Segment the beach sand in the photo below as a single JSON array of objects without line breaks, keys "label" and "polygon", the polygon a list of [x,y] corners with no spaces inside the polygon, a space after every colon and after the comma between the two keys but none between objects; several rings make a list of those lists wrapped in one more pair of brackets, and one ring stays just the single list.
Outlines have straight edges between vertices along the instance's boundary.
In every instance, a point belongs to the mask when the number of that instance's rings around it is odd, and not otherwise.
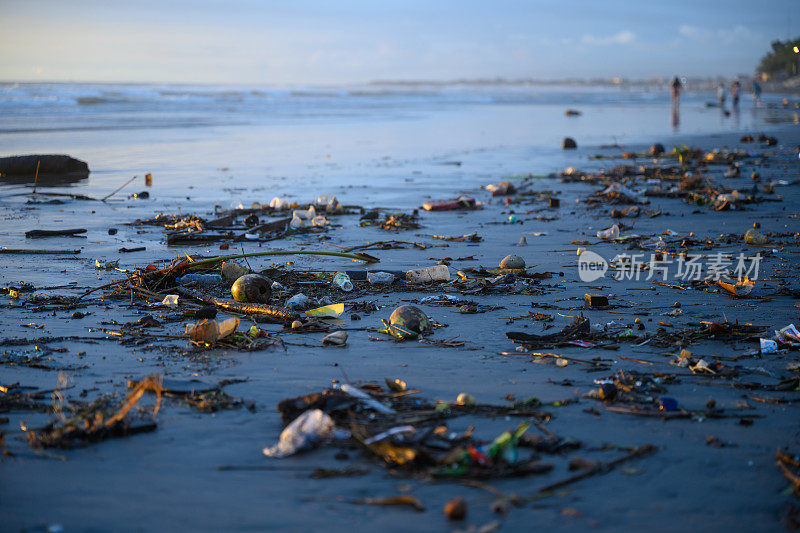
[{"label": "beach sand", "polygon": [[[438,322],[448,325],[432,338],[465,341],[464,346],[452,348],[372,340],[376,332],[351,331],[346,348],[319,348],[322,333],[284,334],[287,351],[216,350],[190,356],[159,347],[162,342],[72,341],[39,342],[40,348],[68,348],[50,355],[49,364],[68,367],[66,398],[87,399],[109,392],[124,393],[126,381],[158,372],[168,378],[243,379],[224,390],[256,406],[204,415],[170,400],[159,411],[157,431],[39,455],[27,445],[19,424],[35,429],[53,418],[51,414],[11,411],[1,427],[9,454],[0,461],[2,529],[33,531],[60,524],[66,530],[352,530],[357,529],[442,531],[499,521],[501,530],[724,530],[776,531],[791,497],[782,492],[788,484],[775,465],[775,450],[784,447],[799,451],[797,390],[765,392],[735,388],[737,382],[775,383],[792,375],[787,369],[797,351],[723,361],[739,371],[734,379],[698,376],[668,363],[679,350],[621,343],[616,351],[572,346],[546,350],[582,360],[608,359],[610,370],[588,373],[581,364],[534,364],[529,353],[517,352],[505,332],[554,333],[581,313],[595,323],[644,321],[646,333],[653,334],[661,321],[680,328],[705,321],[751,323],[775,330],[799,321],[797,299],[800,194],[797,152],[800,131],[792,124],[769,130],[780,140],[776,147],[739,143],[739,133],[669,138],[665,145],[752,150],[769,157],[758,168],[746,162],[740,178],[722,180],[723,165],[712,169],[726,186],[750,189],[755,169],[763,181],[785,179],[789,185],[775,187],[781,201],[750,204],[742,211],[717,211],[668,198],[649,198],[648,210],[662,209],[661,216],[626,219],[623,234],[658,236],[667,230],[704,239],[738,234],[730,244],[717,243],[704,253],[753,253],[740,238],[757,221],[762,232],[785,233],[780,245],[766,247],[754,294],[764,299],[734,299],[723,293],[604,278],[587,284],[578,279],[575,240],[595,242],[590,248],[609,260],[627,245],[597,241],[596,232],[613,224],[607,204],[588,210],[583,200],[599,186],[540,177],[530,189],[556,192],[561,207],[524,214],[543,205],[508,207],[479,187],[513,174],[545,174],[571,166],[587,171],[628,162],[590,159],[593,154],[617,154],[621,151],[582,143],[576,151],[549,150],[497,147],[385,162],[395,179],[369,183],[370,169],[351,164],[333,173],[353,173],[358,186],[328,185],[324,166],[301,189],[336,195],[342,203],[409,211],[427,201],[468,194],[487,204],[478,211],[421,213],[421,229],[395,233],[359,226],[358,216],[341,217],[325,236],[303,236],[240,248],[247,251],[301,247],[326,250],[391,239],[425,242],[431,247],[369,251],[381,259],[377,267],[404,271],[451,257],[450,272],[476,266],[493,267],[509,252],[523,256],[531,271],[558,273],[542,282],[540,295],[468,295],[472,301],[502,308],[479,314],[461,314],[458,307],[419,306]],[[393,473],[355,449],[337,460],[338,447],[329,446],[281,460],[264,458],[260,449],[276,442],[283,427],[275,406],[282,399],[321,390],[346,377],[356,384],[400,378],[426,398],[452,401],[463,391],[494,405],[535,396],[546,402],[570,399],[579,401],[554,409],[546,429],[584,444],[577,456],[607,460],[619,456],[599,451],[604,445],[628,446],[655,445],[658,452],[511,509],[506,517],[490,512],[493,495],[484,489]],[[166,247],[161,228],[124,225],[162,211],[211,215],[214,191],[226,186],[221,178],[205,177],[180,202],[177,194],[164,201],[155,185],[150,201],[125,198],[144,187],[135,183],[106,204],[73,200],[59,205],[29,204],[7,199],[2,211],[6,247],[83,248],[80,256],[0,256],[3,284],[27,281],[41,288],[75,282],[75,288],[43,291],[67,296],[122,278],[120,273],[94,270],[93,261],[119,259],[128,268],[186,254],[219,254],[218,247]],[[583,396],[598,387],[594,381],[628,370],[681,374],[664,392],[687,410],[703,410],[711,398],[732,418],[663,420],[610,412],[603,403]],[[0,323],[4,339],[102,335],[103,321],[129,322],[151,313],[160,316],[171,312],[103,298],[95,292],[84,319],[71,319],[72,311],[32,312],[5,297]],[[535,495],[539,488],[571,475],[567,454],[542,457],[555,466],[550,473],[516,479],[489,479],[485,482],[505,494]],[[435,294],[459,294],[456,286],[433,292],[390,292],[369,297],[380,309],[346,325],[378,329],[395,306]],[[0,384],[56,388],[60,372],[2,364]],[[249,261],[254,270],[280,265],[301,269],[359,269],[357,264],[334,258],[299,257],[290,259],[254,258]],[[753,339],[734,342],[708,339],[686,347],[707,361],[750,353],[759,346]],[[476,434],[487,440],[517,425],[517,419],[465,417],[450,422],[456,432],[474,423]],[[428,508],[423,514],[406,508],[356,505],[344,500],[401,494],[413,494]],[[87,227],[88,239],[24,240],[24,230]],[[580,308],[586,292],[612,295],[623,314]],[[279,194],[275,179],[226,196],[266,201]],[[450,523],[440,510],[455,495],[465,498],[469,510],[465,523]],[[369,468],[366,476],[312,480],[310,473],[316,468]],[[475,232],[484,239],[479,244],[447,243],[415,234],[461,235]],[[552,314],[552,329],[530,320],[508,321],[532,311]],[[158,332],[181,335],[187,322],[171,322]],[[791,400],[785,404],[770,404],[747,399],[747,395]],[[273,469],[221,471],[224,464]],[[120,247],[146,246],[146,251],[119,255]],[[652,138],[625,148],[645,152]],[[682,316],[662,316],[680,301]],[[5,345],[0,351],[17,352],[34,347]],[[708,446],[709,435],[732,446]],[[507,224],[511,208],[522,224]],[[70,190],[102,197],[101,191]],[[536,220],[542,214],[556,216],[553,221]],[[187,347],[185,339],[166,344]],[[281,326],[259,324],[270,332]],[[644,365],[621,356],[653,362]],[[524,235],[528,246],[515,246]]]}]

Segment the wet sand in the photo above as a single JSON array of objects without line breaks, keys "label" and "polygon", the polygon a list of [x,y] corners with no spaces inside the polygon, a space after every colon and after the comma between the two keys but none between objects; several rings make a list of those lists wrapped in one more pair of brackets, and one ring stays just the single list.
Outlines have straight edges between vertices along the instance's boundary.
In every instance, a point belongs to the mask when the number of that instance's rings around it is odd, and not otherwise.
[{"label": "wet sand", "polygon": [[[7,530],[40,530],[58,523],[68,530],[349,530],[369,527],[388,530],[448,530],[498,521],[503,531],[555,528],[562,530],[777,530],[790,497],[781,493],[788,485],[774,464],[776,448],[799,449],[797,391],[753,392],[732,387],[737,382],[775,383],[792,375],[786,368],[798,352],[747,357],[728,363],[739,371],[737,378],[710,379],[668,364],[678,350],[621,343],[617,351],[573,346],[550,350],[567,357],[609,359],[610,371],[586,372],[581,365],[536,364],[505,337],[507,331],[554,333],[581,313],[595,323],[644,321],[646,333],[653,333],[661,320],[678,327],[706,321],[751,323],[777,329],[799,321],[796,300],[778,290],[798,291],[798,129],[789,125],[771,132],[781,141],[777,147],[738,143],[739,134],[686,138],[687,145],[708,150],[725,146],[769,154],[768,164],[757,167],[763,181],[782,178],[791,184],[775,188],[782,201],[747,205],[745,211],[715,211],[667,198],[651,198],[647,209],[662,208],[662,216],[623,219],[630,233],[657,236],[667,229],[704,238],[743,233],[758,221],[763,232],[794,233],[764,259],[754,293],[766,299],[734,299],[722,293],[657,286],[645,281],[618,282],[608,277],[588,284],[578,280],[574,240],[598,241],[594,233],[612,224],[607,205],[588,210],[581,201],[599,187],[541,177],[531,189],[556,191],[562,206],[526,215],[531,206],[514,210],[523,224],[507,224],[510,209],[478,187],[512,174],[552,172],[529,162],[539,155],[521,150],[460,153],[461,166],[445,166],[435,159],[401,164],[393,170],[411,180],[381,195],[381,205],[408,212],[426,200],[469,194],[488,204],[478,211],[421,213],[422,229],[393,234],[358,226],[358,216],[342,217],[326,236],[301,236],[261,247],[325,249],[391,239],[426,242],[430,248],[371,251],[383,269],[404,270],[451,258],[450,272],[476,266],[494,267],[508,252],[522,255],[531,271],[564,273],[543,281],[541,295],[469,295],[477,303],[504,307],[481,314],[460,314],[457,307],[420,306],[436,321],[449,325],[431,338],[466,340],[464,347],[448,348],[370,340],[376,333],[352,330],[346,348],[304,347],[287,343],[319,345],[322,333],[284,334],[288,351],[241,352],[222,349],[188,357],[150,342],[135,347],[114,341],[37,343],[69,351],[51,353],[49,364],[73,368],[64,372],[73,388],[64,391],[68,398],[124,391],[125,381],[158,372],[169,378],[247,379],[224,390],[255,404],[255,413],[243,408],[204,415],[170,401],[161,406],[157,431],[41,456],[29,448],[19,428],[43,426],[53,415],[12,411],[2,428],[10,455],[1,460],[0,506]],[[583,442],[582,458],[614,458],[595,449],[608,442],[620,446],[657,445],[656,454],[627,463],[611,473],[590,478],[499,516],[489,510],[494,497],[485,490],[394,474],[358,451],[348,451],[345,461],[334,457],[340,448],[330,446],[282,460],[264,458],[260,449],[275,442],[283,426],[274,406],[284,398],[319,391],[345,376],[352,382],[375,383],[399,377],[425,397],[452,401],[466,391],[482,402],[502,404],[508,394],[520,399],[535,396],[546,402],[575,398],[579,401],[554,410],[547,429]],[[73,258],[0,256],[3,284],[26,281],[42,288],[76,281],[78,289],[44,291],[68,296],[119,278],[121,274],[94,270],[93,261],[119,259],[129,268],[187,253],[217,254],[217,247],[165,247],[162,229],[121,225],[159,212],[156,202],[121,198],[106,205],[72,200],[62,205],[6,205],[3,214],[9,247],[84,248]],[[583,397],[602,379],[627,370],[681,374],[665,393],[686,409],[702,410],[711,398],[719,408],[743,414],[732,418],[662,420],[609,412],[603,403]],[[4,338],[97,334],[102,321],[131,322],[146,314],[170,314],[135,303],[93,299],[85,319],[70,319],[72,311],[30,313],[6,298],[0,321]],[[555,466],[551,473],[519,479],[486,480],[500,492],[528,495],[569,475],[566,455],[542,457]],[[352,326],[377,328],[395,306],[438,293],[459,295],[457,285],[434,292],[400,292],[368,297],[381,307]],[[551,167],[589,170],[622,164],[624,160],[589,160],[592,153],[619,154],[619,150],[583,147],[552,156]],[[57,386],[59,372],[3,364],[0,368],[3,385],[18,383],[48,390]],[[758,348],[756,342],[707,340],[686,347],[706,359],[746,354]],[[354,505],[340,500],[397,494],[412,493],[428,508],[423,514],[404,508]],[[461,430],[474,423],[476,433],[488,440],[517,424],[516,419],[455,418],[450,429]],[[30,228],[88,227],[88,239],[24,240],[21,235]],[[633,316],[580,308],[585,292],[609,294]],[[355,269],[354,264],[337,258],[291,258],[291,268]],[[440,509],[453,496],[464,496],[469,507],[466,523],[449,523]],[[371,470],[360,478],[310,479],[312,469],[352,467]],[[414,234],[460,235],[474,232],[484,238],[480,244],[446,243]],[[341,202],[371,206],[368,188],[348,196],[348,190],[334,190]],[[555,316],[550,330],[531,320],[507,320],[536,310]],[[600,243],[590,247],[608,259],[625,250],[624,244]],[[746,164],[741,177],[722,181],[729,187],[750,188],[752,165]],[[708,251],[752,252],[739,238]],[[769,404],[746,399],[746,394],[789,399],[791,404]],[[209,217],[211,205],[188,202],[180,208]],[[258,257],[249,261],[255,270],[287,262]],[[266,466],[275,470],[220,471],[222,465]],[[180,335],[186,322],[172,322],[159,332]],[[116,248],[146,245],[145,252],[118,254]],[[661,316],[678,300],[682,316]],[[709,435],[736,446],[707,446]],[[267,202],[273,195],[266,189],[252,194]],[[31,349],[27,346],[2,346],[3,352]],[[554,221],[534,220],[540,214],[557,215]],[[755,417],[752,425],[739,424],[740,416]],[[651,360],[651,366],[620,358]],[[105,233],[112,226],[120,229],[115,237]],[[524,234],[529,245],[515,246]],[[21,326],[33,322],[44,329]]]}]

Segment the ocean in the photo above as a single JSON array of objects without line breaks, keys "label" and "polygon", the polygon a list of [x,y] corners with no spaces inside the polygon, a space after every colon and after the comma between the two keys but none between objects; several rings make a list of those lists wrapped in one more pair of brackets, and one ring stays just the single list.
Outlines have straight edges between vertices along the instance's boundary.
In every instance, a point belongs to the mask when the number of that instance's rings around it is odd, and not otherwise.
[{"label": "ocean", "polygon": [[[779,123],[797,121],[798,115],[776,106],[782,95],[767,95],[764,102],[775,106],[754,107],[750,94],[744,94],[739,109],[728,116],[707,104],[716,100],[712,92],[684,92],[677,115],[671,107],[666,86],[625,86],[396,83],[325,87],[279,87],[130,84],[34,83],[0,83],[0,155],[39,153],[65,153],[87,161],[92,172],[89,179],[72,185],[97,196],[110,192],[131,176],[152,172],[156,178],[154,189],[162,200],[192,199],[233,205],[255,199],[253,188],[268,189],[259,200],[272,196],[313,197],[330,189],[353,189],[353,201],[382,195],[385,201],[416,203],[402,181],[415,172],[417,184],[453,186],[440,163],[472,160],[473,175],[489,178],[507,172],[545,173],[558,170],[564,161],[560,143],[565,136],[573,137],[581,150],[612,144],[624,146],[654,142],[669,144],[672,137],[735,131],[759,132]],[[0,185],[0,191],[20,190],[21,185]],[[579,110],[581,116],[565,116],[566,109]]]}]

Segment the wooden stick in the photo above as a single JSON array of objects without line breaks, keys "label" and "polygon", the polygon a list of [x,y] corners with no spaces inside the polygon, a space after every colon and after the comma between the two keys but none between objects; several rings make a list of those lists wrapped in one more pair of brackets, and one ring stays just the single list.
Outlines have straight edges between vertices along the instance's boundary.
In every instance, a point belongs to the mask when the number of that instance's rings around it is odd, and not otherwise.
[{"label": "wooden stick", "polygon": [[80,254],[82,250],[48,250],[44,249],[40,250],[32,249],[0,249],[0,254],[13,254],[26,255],[30,254],[57,255],[65,255]]},{"label": "wooden stick", "polygon": [[104,202],[109,198],[121,190],[137,178],[139,176],[133,176],[121,186],[101,199],[102,202]]},{"label": "wooden stick", "polygon": [[37,193],[36,192],[37,185],[38,181],[38,174],[40,166],[40,160],[37,160],[37,165],[35,174],[35,178],[33,190],[33,194]]},{"label": "wooden stick", "polygon": [[630,453],[622,457],[607,463],[602,463],[594,468],[583,473],[572,476],[541,488],[536,492],[539,494],[547,492],[551,492],[556,489],[563,487],[595,475],[609,472],[621,464],[630,460],[647,454],[654,453],[657,449],[655,445],[648,444],[633,449]]}]

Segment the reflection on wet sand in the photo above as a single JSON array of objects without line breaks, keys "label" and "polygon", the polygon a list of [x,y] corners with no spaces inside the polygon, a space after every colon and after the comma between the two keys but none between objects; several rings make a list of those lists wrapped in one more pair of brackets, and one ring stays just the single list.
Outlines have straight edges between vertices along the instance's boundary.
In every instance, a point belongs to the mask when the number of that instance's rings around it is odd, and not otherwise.
[{"label": "reflection on wet sand", "polygon": [[680,120],[679,105],[678,101],[674,99],[672,103],[671,114],[671,125],[674,133],[680,130],[679,125],[680,127]]}]

